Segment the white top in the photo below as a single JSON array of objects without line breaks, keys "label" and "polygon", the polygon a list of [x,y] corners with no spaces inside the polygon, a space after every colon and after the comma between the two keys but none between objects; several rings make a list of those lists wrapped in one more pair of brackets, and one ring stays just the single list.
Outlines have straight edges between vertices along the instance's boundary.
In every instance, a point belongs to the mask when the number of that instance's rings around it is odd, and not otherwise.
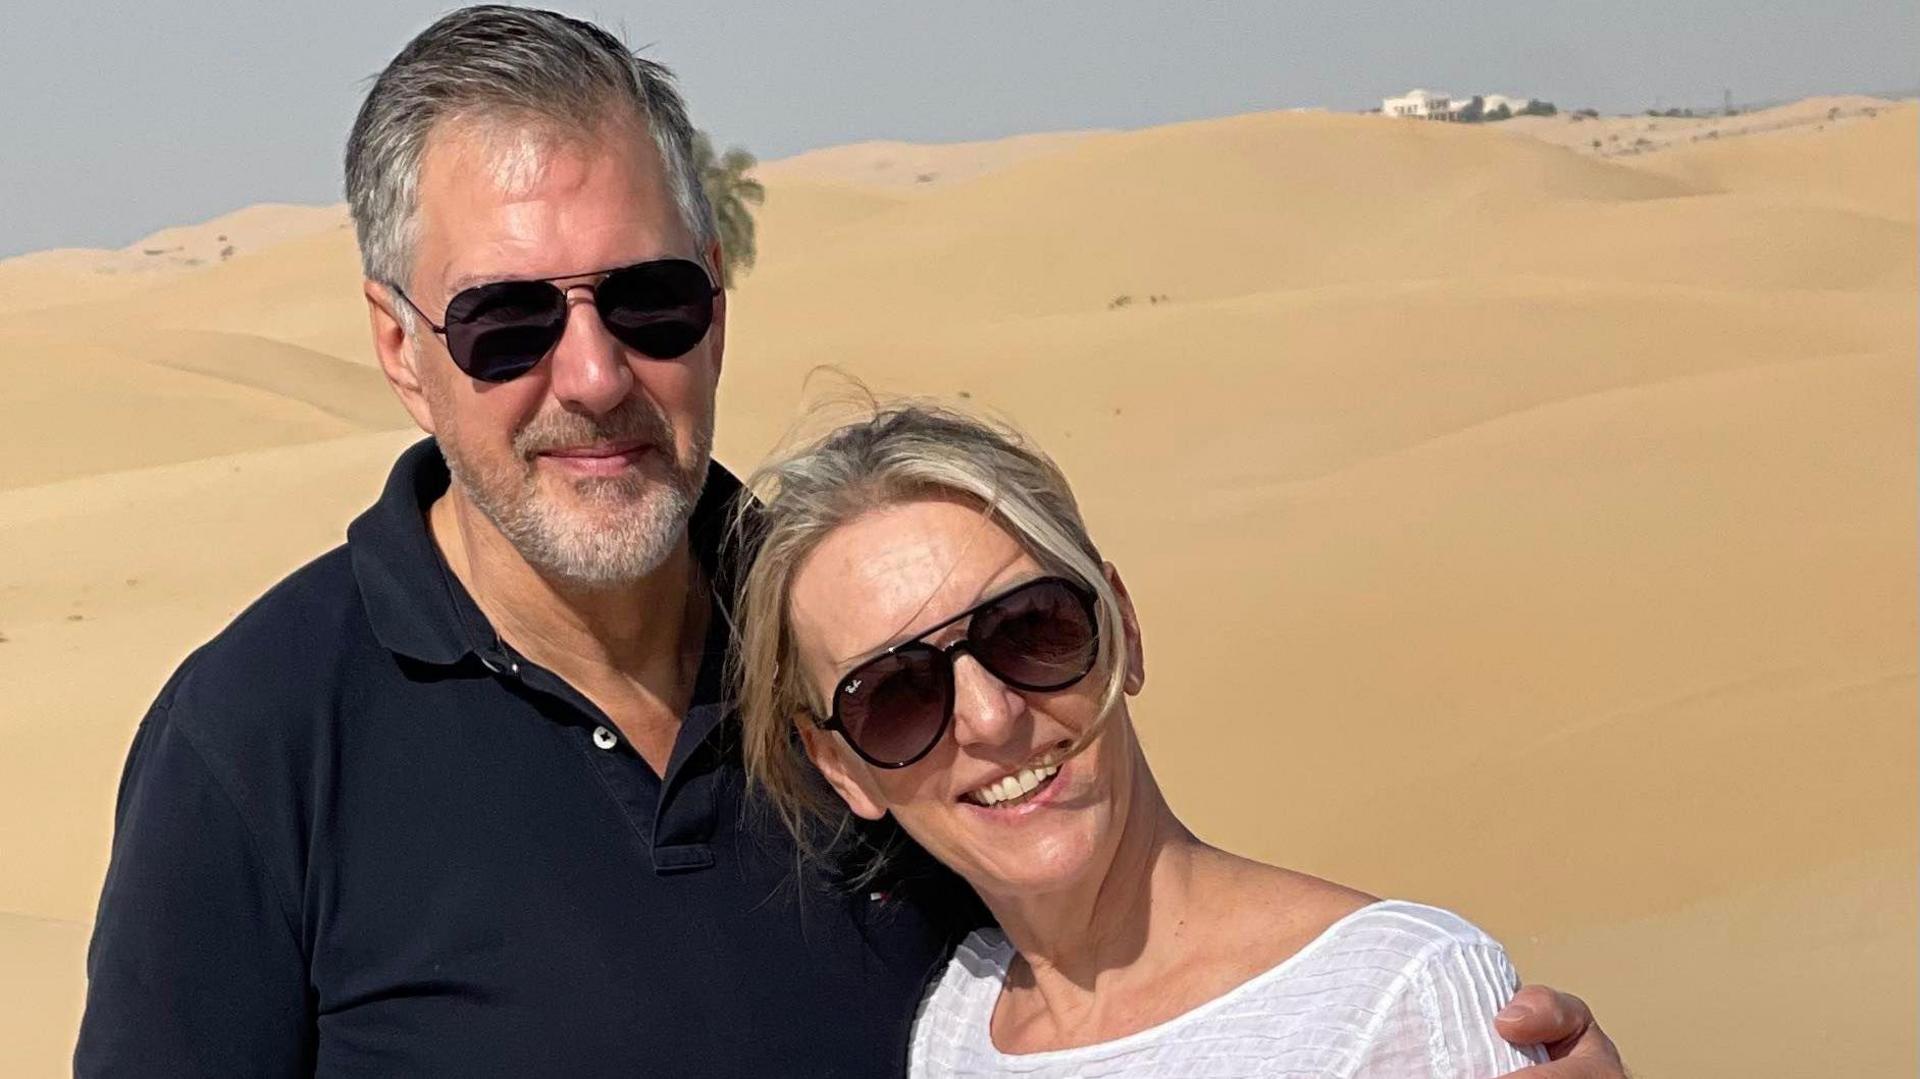
[{"label": "white top", "polygon": [[1015,951],[1002,933],[993,929],[976,931],[962,945],[922,1003],[913,1034],[909,1073],[916,1077],[1015,1076],[1049,1079],[1098,1079],[1112,1076],[1217,1079],[1248,1077],[1425,1077],[1471,1079],[1501,1075],[1547,1059],[1538,1049],[1522,1050],[1503,1042],[1493,1030],[1493,1015],[1508,1002],[1520,983],[1501,946],[1474,925],[1444,910],[1399,900],[1373,903],[1341,919],[1288,959],[1222,995],[1164,1023],[1121,1038],[1088,1046],[1025,1054],[1003,1054],[991,1043],[990,1020]]}]

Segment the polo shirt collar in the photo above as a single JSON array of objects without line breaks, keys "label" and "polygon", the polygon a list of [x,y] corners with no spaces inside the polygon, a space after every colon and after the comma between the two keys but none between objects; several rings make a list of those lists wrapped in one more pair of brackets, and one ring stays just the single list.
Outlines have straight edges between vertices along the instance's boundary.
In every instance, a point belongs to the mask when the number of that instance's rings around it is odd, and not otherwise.
[{"label": "polo shirt collar", "polygon": [[[375,638],[389,651],[426,664],[450,667],[496,646],[483,615],[446,564],[427,526],[427,508],[447,491],[451,477],[435,440],[427,437],[409,448],[397,459],[378,501],[355,520],[347,530],[351,565]],[[689,539],[695,556],[722,606],[729,602],[735,574],[727,539],[732,508],[743,492],[742,484],[726,469],[714,461],[689,524]]]}]

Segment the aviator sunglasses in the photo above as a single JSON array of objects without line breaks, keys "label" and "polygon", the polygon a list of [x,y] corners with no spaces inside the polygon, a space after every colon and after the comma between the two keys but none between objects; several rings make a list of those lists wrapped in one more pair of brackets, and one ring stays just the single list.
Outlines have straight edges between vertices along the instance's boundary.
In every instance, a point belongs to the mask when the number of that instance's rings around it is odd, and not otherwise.
[{"label": "aviator sunglasses", "polygon": [[[856,666],[836,684],[829,716],[817,726],[838,731],[860,757],[878,768],[905,768],[928,755],[953,720],[955,703],[954,663],[963,650],[999,680],[1021,691],[1048,692],[1067,689],[1091,671],[1099,648],[1094,594],[1081,584],[1058,577],[1042,577],[995,596]],[[964,637],[944,647],[925,642],[925,637],[967,619]]]},{"label": "aviator sunglasses", "polygon": [[[474,379],[497,383],[512,380],[537,366],[564,335],[569,312],[568,295],[574,288],[589,288],[603,324],[616,340],[650,358],[668,360],[687,354],[707,334],[712,322],[715,297],[721,292],[700,264],[684,259],[660,259],[595,273],[563,275],[554,278],[498,281],[464,289],[449,301],[443,323],[436,325],[396,283],[389,286],[445,341],[455,365]],[[585,277],[600,277],[596,283],[561,287],[553,282]]]}]

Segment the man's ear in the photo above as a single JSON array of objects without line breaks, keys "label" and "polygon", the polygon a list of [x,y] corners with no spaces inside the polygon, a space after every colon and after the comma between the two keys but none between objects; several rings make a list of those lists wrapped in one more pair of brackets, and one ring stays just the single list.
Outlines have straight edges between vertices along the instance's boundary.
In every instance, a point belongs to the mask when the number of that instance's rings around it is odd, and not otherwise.
[{"label": "man's ear", "polygon": [[1125,585],[1116,567],[1109,562],[1103,564],[1103,570],[1118,600],[1122,615],[1122,624],[1128,668],[1125,690],[1128,695],[1138,694],[1144,688],[1145,674],[1143,641],[1136,613]]},{"label": "man's ear", "polygon": [[391,388],[419,427],[428,434],[435,434],[434,425],[417,368],[418,352],[410,346],[404,326],[392,305],[398,301],[388,286],[367,278],[363,283],[363,294],[367,303],[373,342],[380,366]]},{"label": "man's ear", "polygon": [[861,766],[833,732],[819,728],[808,718],[803,717],[797,724],[807,755],[854,814],[868,820],[878,820],[886,815],[887,809],[863,787],[858,770]]},{"label": "man's ear", "polygon": [[[717,379],[723,364],[727,310],[729,295],[723,286],[714,300],[713,320],[709,331],[714,361],[714,374]],[[707,254],[709,266],[714,275],[716,285],[724,280],[726,257],[721,244],[716,240],[710,244]]]}]

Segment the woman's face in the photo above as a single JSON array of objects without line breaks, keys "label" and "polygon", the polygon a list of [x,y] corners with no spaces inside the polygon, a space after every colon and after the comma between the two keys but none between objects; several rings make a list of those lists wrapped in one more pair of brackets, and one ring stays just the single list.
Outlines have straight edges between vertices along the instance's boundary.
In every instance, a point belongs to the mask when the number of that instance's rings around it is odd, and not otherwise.
[{"label": "woman's face", "polygon": [[[955,656],[953,719],[941,740],[925,757],[903,769],[879,769],[854,754],[839,734],[800,724],[809,754],[853,810],[872,820],[890,812],[915,840],[986,895],[1056,891],[1106,871],[1137,780],[1144,778],[1123,704],[1088,748],[1069,760],[1063,754],[1097,717],[1106,674],[1100,667],[1066,690],[1039,692],[1012,689],[963,651]],[[883,649],[915,638],[983,602],[1047,573],[1025,549],[974,503],[932,496],[869,512],[835,530],[800,564],[791,583],[789,616],[803,670],[818,700],[828,701],[848,671]],[[995,802],[982,788],[1056,762],[1060,770],[1021,798]],[[1141,664],[1132,611],[1123,590],[1129,694],[1139,688]],[[969,618],[924,637],[942,647],[964,637]]]}]

